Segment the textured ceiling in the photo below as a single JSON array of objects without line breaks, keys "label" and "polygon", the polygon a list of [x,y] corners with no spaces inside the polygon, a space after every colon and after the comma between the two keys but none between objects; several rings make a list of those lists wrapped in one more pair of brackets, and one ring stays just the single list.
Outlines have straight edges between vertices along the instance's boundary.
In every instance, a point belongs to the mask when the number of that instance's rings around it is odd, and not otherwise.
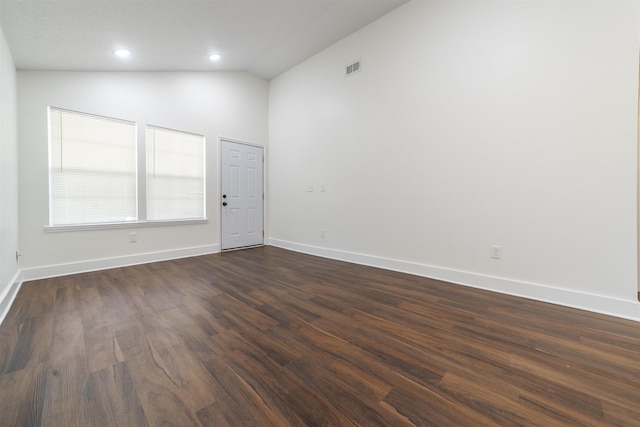
[{"label": "textured ceiling", "polygon": [[[201,70],[245,70],[269,80],[409,0],[0,0],[0,23],[18,69],[39,70],[151,71]],[[129,48],[133,54],[125,60],[116,58],[112,51],[121,47]],[[224,57],[214,64],[208,58],[215,51]]]}]

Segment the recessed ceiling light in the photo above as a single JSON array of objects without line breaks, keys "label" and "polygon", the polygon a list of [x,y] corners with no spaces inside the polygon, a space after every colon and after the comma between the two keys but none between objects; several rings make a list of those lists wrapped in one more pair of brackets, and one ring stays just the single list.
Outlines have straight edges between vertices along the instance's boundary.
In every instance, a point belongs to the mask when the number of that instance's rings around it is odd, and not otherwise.
[{"label": "recessed ceiling light", "polygon": [[121,58],[125,58],[129,56],[130,56],[131,52],[127,49],[118,49],[114,51],[114,53],[115,55]]},{"label": "recessed ceiling light", "polygon": [[213,61],[217,61],[221,59],[221,55],[216,53],[217,54],[211,54],[209,57],[210,60]]}]

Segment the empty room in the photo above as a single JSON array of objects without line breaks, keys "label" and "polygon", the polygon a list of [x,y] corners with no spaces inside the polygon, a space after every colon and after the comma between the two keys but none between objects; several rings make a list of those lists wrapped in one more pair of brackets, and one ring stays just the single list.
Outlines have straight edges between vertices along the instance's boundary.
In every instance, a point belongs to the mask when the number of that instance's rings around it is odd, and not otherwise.
[{"label": "empty room", "polygon": [[0,426],[640,426],[639,161],[640,1],[497,0],[0,0]]}]

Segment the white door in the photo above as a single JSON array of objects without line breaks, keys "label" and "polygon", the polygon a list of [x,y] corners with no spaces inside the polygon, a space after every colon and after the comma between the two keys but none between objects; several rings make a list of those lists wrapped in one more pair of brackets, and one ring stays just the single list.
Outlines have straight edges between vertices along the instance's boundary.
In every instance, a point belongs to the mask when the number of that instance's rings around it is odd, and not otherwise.
[{"label": "white door", "polygon": [[263,225],[263,148],[229,141],[221,140],[221,246],[223,250],[264,244]]}]

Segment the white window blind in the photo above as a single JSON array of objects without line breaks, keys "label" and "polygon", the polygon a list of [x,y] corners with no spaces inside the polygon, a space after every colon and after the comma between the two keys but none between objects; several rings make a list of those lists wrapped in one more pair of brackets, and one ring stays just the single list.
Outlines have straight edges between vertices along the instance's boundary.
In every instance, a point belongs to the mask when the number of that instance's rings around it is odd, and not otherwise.
[{"label": "white window blind", "polygon": [[147,202],[147,220],[171,220],[205,218],[205,136],[156,127],[148,126],[146,134],[147,176],[146,184]]},{"label": "white window blind", "polygon": [[132,122],[54,108],[49,108],[50,178],[50,225],[66,225],[123,222],[137,220],[136,169],[136,125]]}]

